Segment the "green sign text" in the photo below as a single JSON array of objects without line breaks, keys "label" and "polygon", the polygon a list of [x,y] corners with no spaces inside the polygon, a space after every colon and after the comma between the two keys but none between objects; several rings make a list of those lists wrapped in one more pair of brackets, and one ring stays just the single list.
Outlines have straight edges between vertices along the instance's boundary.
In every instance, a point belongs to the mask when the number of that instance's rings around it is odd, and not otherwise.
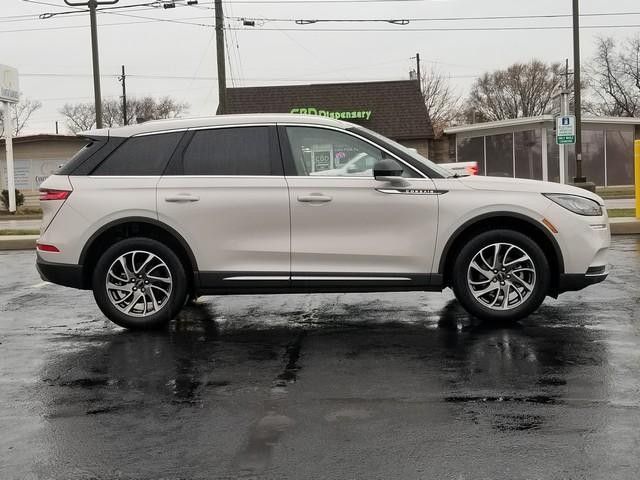
[{"label": "green sign text", "polygon": [[302,108],[294,108],[290,110],[290,113],[295,114],[301,114],[314,115],[326,117],[343,120],[355,120],[359,119],[364,120],[369,120],[373,111],[367,110],[337,111],[331,111],[319,109],[312,107],[304,107]]}]

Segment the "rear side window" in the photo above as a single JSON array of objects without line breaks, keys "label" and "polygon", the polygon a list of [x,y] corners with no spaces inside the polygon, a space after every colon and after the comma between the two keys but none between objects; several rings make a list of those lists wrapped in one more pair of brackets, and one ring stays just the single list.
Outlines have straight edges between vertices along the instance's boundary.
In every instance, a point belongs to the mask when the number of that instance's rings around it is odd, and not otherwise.
[{"label": "rear side window", "polygon": [[184,132],[170,133],[132,137],[127,140],[93,171],[91,175],[114,176],[138,175],[145,176],[158,176],[162,174],[166,166]]},{"label": "rear side window", "polygon": [[223,128],[196,131],[183,156],[183,175],[223,175],[228,176],[249,175],[254,176],[281,175],[281,164],[278,172],[279,157],[275,127],[245,127]]},{"label": "rear side window", "polygon": [[82,148],[67,162],[55,173],[62,175],[70,175],[74,173],[74,171],[106,145],[108,138],[106,137],[97,137],[99,138],[87,139],[87,144]]}]

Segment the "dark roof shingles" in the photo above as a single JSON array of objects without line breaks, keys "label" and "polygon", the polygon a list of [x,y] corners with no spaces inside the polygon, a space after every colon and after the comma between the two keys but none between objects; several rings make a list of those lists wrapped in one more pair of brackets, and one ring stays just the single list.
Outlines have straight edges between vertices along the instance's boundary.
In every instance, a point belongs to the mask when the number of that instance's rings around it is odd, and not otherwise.
[{"label": "dark roof shingles", "polygon": [[432,138],[434,134],[427,110],[418,87],[418,82],[411,80],[393,81],[298,85],[228,88],[227,93],[227,103],[228,113],[288,113],[292,108],[311,107],[328,111],[372,111],[371,118],[367,120],[348,120],[362,125],[388,137],[399,140]]}]

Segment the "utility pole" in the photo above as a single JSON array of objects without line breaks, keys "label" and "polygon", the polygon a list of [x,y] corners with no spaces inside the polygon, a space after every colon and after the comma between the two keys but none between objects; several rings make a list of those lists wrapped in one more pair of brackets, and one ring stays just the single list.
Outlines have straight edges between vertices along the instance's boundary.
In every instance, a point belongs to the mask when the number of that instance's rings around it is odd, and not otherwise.
[{"label": "utility pole", "polygon": [[92,54],[93,72],[95,109],[96,117],[96,128],[102,128],[102,112],[101,91],[100,78],[97,29],[96,10],[99,5],[110,5],[118,3],[119,0],[89,0],[86,2],[72,2],[69,0],[64,0],[66,4],[72,7],[79,7],[81,6],[88,7],[90,16]]},{"label": "utility pole", "polygon": [[416,69],[417,74],[420,92],[422,93],[422,84],[421,69],[420,54],[416,52],[416,57],[417,71]]},{"label": "utility pole", "polygon": [[121,75],[118,79],[122,84],[122,105],[123,125],[128,125],[127,108],[126,85],[126,78],[125,67],[126,66],[122,65],[122,71]]},{"label": "utility pole", "polygon": [[[421,69],[420,54],[416,53],[415,57],[410,57],[410,59],[415,59],[416,61],[416,68],[415,72],[418,82],[420,92],[422,93],[422,86]],[[412,72],[410,72],[411,76]]]},{"label": "utility pole", "polygon": [[226,76],[225,53],[224,30],[224,17],[222,5],[222,0],[214,0],[215,18],[216,44],[219,99],[217,114],[223,114],[227,113]]},{"label": "utility pole", "polygon": [[575,185],[584,188],[588,190],[595,191],[595,186],[592,182],[587,182],[587,178],[583,175],[582,162],[582,143],[581,86],[580,55],[579,18],[579,0],[573,0],[573,40],[574,74],[574,106],[576,122],[576,142],[575,146],[576,160],[576,175],[573,180]]}]

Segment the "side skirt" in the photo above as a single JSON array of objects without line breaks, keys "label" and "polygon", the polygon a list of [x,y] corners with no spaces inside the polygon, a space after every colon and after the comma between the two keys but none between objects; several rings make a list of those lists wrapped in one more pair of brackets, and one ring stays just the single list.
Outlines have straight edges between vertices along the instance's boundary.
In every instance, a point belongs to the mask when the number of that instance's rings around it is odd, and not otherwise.
[{"label": "side skirt", "polygon": [[297,293],[329,293],[374,292],[422,291],[440,291],[444,288],[442,275],[436,274],[380,274],[372,273],[362,274],[340,273],[322,274],[306,272],[296,273],[289,277],[288,273],[278,272],[199,272],[199,282],[198,295],[276,294]]}]

